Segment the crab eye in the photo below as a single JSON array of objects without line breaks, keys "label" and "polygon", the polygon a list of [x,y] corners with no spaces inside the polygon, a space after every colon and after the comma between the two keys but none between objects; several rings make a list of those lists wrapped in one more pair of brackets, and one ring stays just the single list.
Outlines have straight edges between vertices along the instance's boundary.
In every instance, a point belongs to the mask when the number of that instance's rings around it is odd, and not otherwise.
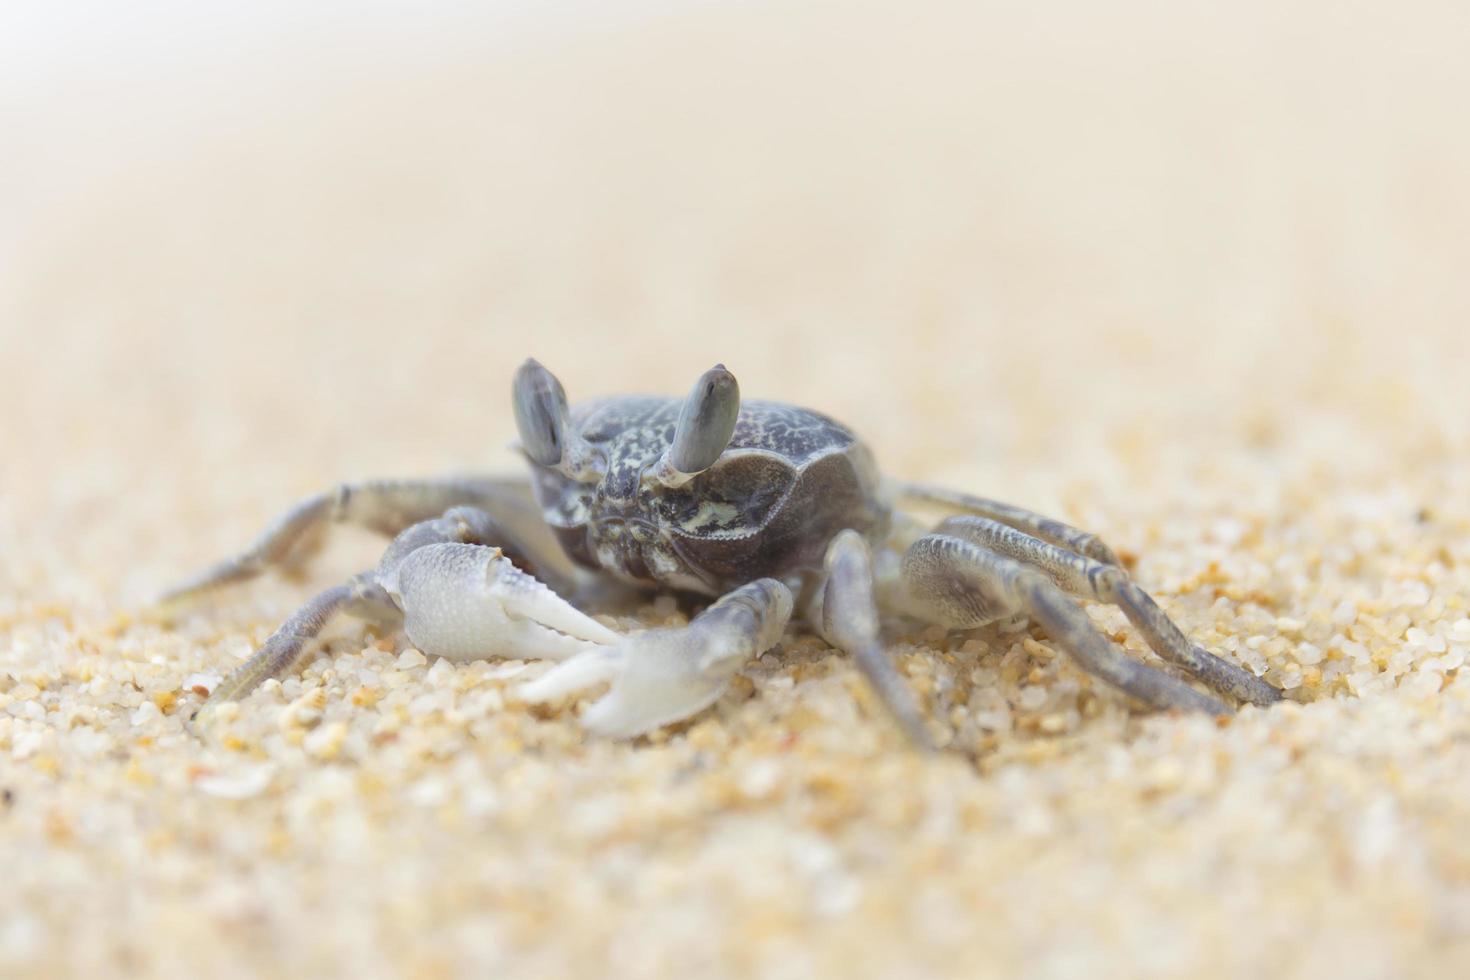
[{"label": "crab eye", "polygon": [[645,474],[646,479],[671,488],[679,487],[714,465],[729,445],[738,422],[740,411],[740,394],[736,379],[721,363],[701,376],[682,404],[671,442],[659,459]]},{"label": "crab eye", "polygon": [[737,424],[740,408],[740,394],[736,378],[720,363],[702,375],[684,402],[667,458],[669,463],[680,473],[696,474],[711,467],[727,447]]},{"label": "crab eye", "polygon": [[527,456],[542,466],[557,466],[563,461],[568,423],[568,404],[562,384],[545,368],[533,359],[528,359],[516,372],[513,389],[513,406],[520,439]]}]

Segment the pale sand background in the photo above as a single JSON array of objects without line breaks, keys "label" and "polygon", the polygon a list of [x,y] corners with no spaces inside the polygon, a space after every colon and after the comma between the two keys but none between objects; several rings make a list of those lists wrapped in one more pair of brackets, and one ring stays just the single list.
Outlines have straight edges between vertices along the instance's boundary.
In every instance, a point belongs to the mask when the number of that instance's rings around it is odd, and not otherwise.
[{"label": "pale sand background", "polygon": [[[163,3],[119,14],[11,12],[0,81],[0,786],[0,968],[6,975],[96,971],[596,974],[933,975],[1426,975],[1470,968],[1470,697],[1456,670],[1470,650],[1470,274],[1469,7],[1322,4],[988,6],[847,11],[727,4],[489,16],[300,13],[282,4],[250,17]],[[243,589],[166,632],[129,617],[155,589],[237,546],[293,498],[348,477],[514,467],[507,380],[527,353],[557,369],[573,396],[641,389],[678,393],[716,359],[733,366],[747,394],[801,399],[847,419],[870,437],[887,468],[1057,511],[1138,557],[1136,573],[1194,636],[1290,688],[1300,702],[1217,726],[1201,718],[1145,716],[1061,662],[1039,634],[897,637],[903,666],[979,762],[915,760],[873,708],[851,668],[812,640],[792,640],[696,724],[636,747],[582,742],[572,706],[537,718],[511,703],[505,666],[397,665],[403,640],[348,630],[304,676],[251,698],[217,747],[183,733],[192,674],[216,675],[249,651],[304,595],[372,557],[374,543],[348,532],[308,582]],[[284,704],[325,695],[324,719]]]}]

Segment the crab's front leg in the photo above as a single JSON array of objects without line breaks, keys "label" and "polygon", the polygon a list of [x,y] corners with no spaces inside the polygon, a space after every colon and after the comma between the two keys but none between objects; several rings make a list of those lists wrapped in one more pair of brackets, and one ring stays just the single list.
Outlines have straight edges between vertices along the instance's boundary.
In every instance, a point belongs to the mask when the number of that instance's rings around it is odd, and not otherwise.
[{"label": "crab's front leg", "polygon": [[648,630],[580,654],[519,689],[522,699],[534,703],[551,701],[603,682],[610,682],[610,690],[582,714],[582,725],[595,734],[620,738],[633,737],[698,713],[718,699],[739,667],[779,642],[792,612],[793,598],[787,586],[773,579],[760,579],[729,592],[683,627]]},{"label": "crab's front leg", "polygon": [[149,614],[165,620],[218,589],[252,579],[271,570],[296,570],[320,550],[330,525],[351,524],[389,536],[401,534],[419,522],[428,523],[451,510],[468,506],[493,518],[497,525],[496,542],[524,567],[551,578],[554,584],[565,576],[556,547],[542,526],[528,484],[521,480],[486,477],[451,477],[419,480],[377,480],[345,484],[303,500],[272,522],[249,547],[199,572],[168,590],[154,605]]},{"label": "crab's front leg", "polygon": [[476,659],[494,656],[563,659],[603,644],[618,643],[622,637],[584,614],[509,559],[498,543],[505,538],[503,526],[481,509],[457,506],[438,518],[413,525],[394,538],[377,567],[315,597],[283,624],[252,656],[218,685],[200,711],[205,715],[221,702],[243,698],[267,679],[283,676],[302,662],[329,621],[340,612],[395,625],[401,623],[410,640],[426,653],[455,660]]}]

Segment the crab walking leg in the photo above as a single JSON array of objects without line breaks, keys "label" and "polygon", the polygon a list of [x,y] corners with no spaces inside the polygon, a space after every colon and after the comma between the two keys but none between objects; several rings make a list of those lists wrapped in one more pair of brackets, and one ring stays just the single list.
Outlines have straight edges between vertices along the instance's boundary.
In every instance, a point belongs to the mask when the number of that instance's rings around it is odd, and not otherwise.
[{"label": "crab walking leg", "polygon": [[1040,570],[960,538],[937,533],[915,541],[903,558],[902,573],[910,610],[949,628],[971,628],[1019,612],[1033,620],[1085,670],[1155,708],[1199,710],[1215,714],[1230,713],[1225,704],[1164,672],[1130,659],[1094,626],[1084,610]]},{"label": "crab walking leg", "polygon": [[1180,666],[1217,691],[1262,707],[1282,699],[1278,688],[1192,643],[1151,597],[1119,567],[1101,563],[1043,541],[993,520],[963,515],[942,522],[935,532],[957,537],[1035,568],[1071,595],[1117,605],[1160,657]]},{"label": "crab walking leg", "polygon": [[825,557],[826,579],[807,614],[826,640],[852,657],[891,715],[914,745],[926,750],[934,747],[915,697],[881,643],[879,617],[875,597],[871,554],[867,543],[857,531],[847,530],[837,535],[829,545]]},{"label": "crab walking leg", "polygon": [[310,600],[280,626],[252,656],[223,679],[201,706],[194,717],[202,717],[219,704],[244,697],[268,679],[283,676],[299,665],[314,641],[337,612],[344,611],[367,618],[390,622],[398,618],[398,610],[386,594],[372,580],[373,573],[365,571],[346,583],[325,591]]},{"label": "crab walking leg", "polygon": [[[344,484],[301,501],[271,523],[248,548],[213,565],[166,592],[156,603],[164,615],[218,588],[252,579],[273,568],[290,569],[301,565],[321,549],[329,523],[349,523],[392,536],[417,522],[439,515],[458,505],[474,505],[496,514],[503,523],[517,528],[518,535],[502,529],[502,543],[528,558],[527,528],[536,528],[537,514],[528,492],[515,481],[484,478],[457,477],[432,480],[374,481]],[[539,547],[534,557],[541,560],[549,548]],[[545,574],[540,561],[535,562],[537,571]]]},{"label": "crab walking leg", "polygon": [[998,522],[1107,565],[1121,565],[1114,552],[1095,535],[1072,526],[1021,507],[928,484],[896,481],[893,485],[899,497],[914,501],[972,513]]},{"label": "crab walking leg", "polygon": [[610,690],[582,714],[581,723],[590,732],[607,737],[630,738],[697,714],[718,699],[737,669],[780,641],[792,610],[792,595],[785,585],[773,579],[760,579],[730,592],[695,617],[687,626],[644,631],[576,656],[519,689],[520,698],[531,703],[549,702],[603,682],[611,682]]}]

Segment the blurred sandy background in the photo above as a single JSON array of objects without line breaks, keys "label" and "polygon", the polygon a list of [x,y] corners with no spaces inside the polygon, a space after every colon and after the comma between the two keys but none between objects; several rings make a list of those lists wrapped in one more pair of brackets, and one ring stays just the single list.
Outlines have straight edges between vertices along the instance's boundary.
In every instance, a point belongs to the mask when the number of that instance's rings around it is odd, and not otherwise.
[{"label": "blurred sandy background", "polygon": [[[591,970],[610,961],[636,975],[738,971],[975,975],[1025,966],[1042,975],[1282,972],[1392,976],[1443,970],[1470,947],[1470,720],[1453,676],[1470,639],[1464,604],[1470,553],[1470,127],[1470,9],[1463,4],[699,4],[326,5],[14,5],[0,15],[0,695],[1,852],[0,961],[14,971],[304,969],[419,972]],[[1064,720],[977,728],[958,701],[958,732],[989,768],[911,760],[878,719],[840,707],[809,757],[760,770],[768,739],[801,703],[848,705],[858,696],[846,665],[807,650],[808,676],[765,665],[753,700],[657,747],[584,746],[572,720],[505,711],[538,776],[509,779],[522,753],[436,714],[469,748],[413,755],[408,734],[321,761],[277,725],[268,693],[245,706],[261,727],[234,751],[198,746],[180,729],[185,675],[228,667],[287,613],[306,585],[250,588],[170,633],[131,623],[126,614],[172,579],[237,546],[293,498],[345,478],[515,467],[507,387],[515,364],[532,353],[559,373],[570,394],[683,390],[715,360],[731,365],[747,395],[799,399],[846,419],[871,439],[887,468],[1058,512],[1140,558],[1137,574],[1197,635],[1291,687],[1305,707],[1248,714],[1220,733],[1191,719],[1143,718],[1106,692],[1094,712],[1038,635],[1013,663],[933,636],[909,649],[911,674],[984,675],[1011,711]],[[720,795],[625,837],[576,822],[589,798],[630,819],[684,765],[776,781],[738,806]],[[196,784],[244,759],[271,767],[269,789],[242,803],[212,800]],[[347,533],[312,585],[359,564],[375,545]],[[302,682],[332,689],[329,724],[368,725],[318,672]],[[852,795],[840,819],[804,820],[832,784]],[[443,795],[396,793],[396,779],[449,781]],[[447,681],[472,695],[494,679],[473,669]],[[470,787],[485,784],[505,799],[478,811]],[[364,662],[350,632],[336,663]]]}]

